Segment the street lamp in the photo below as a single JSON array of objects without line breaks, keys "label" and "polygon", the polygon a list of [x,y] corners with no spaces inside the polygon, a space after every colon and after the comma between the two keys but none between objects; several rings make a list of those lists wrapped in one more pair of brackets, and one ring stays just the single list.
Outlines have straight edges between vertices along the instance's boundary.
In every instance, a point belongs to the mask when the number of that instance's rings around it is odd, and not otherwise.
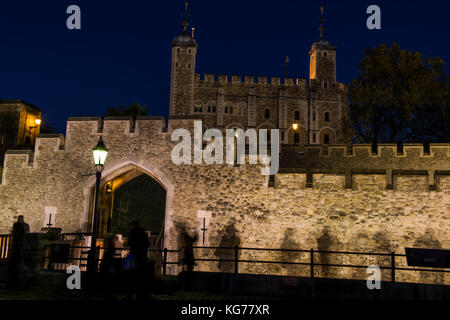
[{"label": "street lamp", "polygon": [[292,129],[296,131],[298,129],[298,125],[299,124],[295,123],[291,126],[294,128]]},{"label": "street lamp", "polygon": [[95,201],[94,205],[93,222],[91,242],[91,246],[88,255],[87,272],[91,280],[97,271],[96,246],[97,235],[98,221],[98,200],[101,177],[108,151],[103,141],[101,135],[97,145],[93,149],[94,166],[96,177]]}]

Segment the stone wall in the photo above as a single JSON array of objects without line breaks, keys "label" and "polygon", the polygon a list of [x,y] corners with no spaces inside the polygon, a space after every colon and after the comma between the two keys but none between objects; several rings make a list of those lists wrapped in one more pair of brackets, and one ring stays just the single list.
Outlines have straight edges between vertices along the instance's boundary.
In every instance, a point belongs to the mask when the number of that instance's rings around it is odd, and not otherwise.
[{"label": "stone wall", "polygon": [[[429,155],[416,145],[417,152],[405,149],[403,153],[388,153],[383,149],[379,156],[362,150],[368,146],[353,146],[353,152],[343,152],[342,147],[328,148],[328,153],[309,148],[311,155],[306,156],[297,149],[291,150],[283,149],[281,160],[285,153],[296,154],[293,161],[284,161],[272,187],[268,177],[260,175],[260,165],[173,165],[170,156],[172,148],[177,142],[171,142],[171,131],[176,128],[193,129],[193,119],[171,119],[166,133],[163,118],[138,117],[135,126],[123,118],[73,118],[68,120],[66,138],[61,135],[42,135],[38,138],[34,152],[10,151],[6,155],[0,190],[0,233],[8,232],[16,215],[23,213],[33,232],[43,228],[46,207],[56,208],[56,226],[67,232],[86,231],[92,204],[92,192],[96,177],[85,175],[93,172],[91,151],[101,134],[109,152],[103,175],[105,182],[125,170],[137,169],[157,180],[167,191],[165,227],[165,246],[171,250],[181,247],[179,232],[183,227],[197,230],[201,239],[197,244],[202,246],[203,217],[206,221],[205,246],[233,246],[271,248],[285,248],[404,253],[404,247],[450,248],[450,195],[450,145],[431,146]],[[242,263],[239,272],[308,275],[309,267]],[[309,254],[248,251],[242,251],[240,259],[309,261]],[[372,264],[389,264],[389,258],[381,257],[364,259],[353,256],[331,256],[317,255],[315,261]],[[365,270],[317,268],[317,276],[353,277],[365,277]],[[418,273],[414,274],[398,273],[397,280],[449,282],[448,278]],[[232,264],[212,262],[198,264],[198,270],[230,271]],[[232,256],[230,250],[202,250],[197,251],[197,256],[226,258]],[[168,256],[173,262],[178,259],[175,253]],[[383,277],[389,277],[388,271],[384,271]]]}]

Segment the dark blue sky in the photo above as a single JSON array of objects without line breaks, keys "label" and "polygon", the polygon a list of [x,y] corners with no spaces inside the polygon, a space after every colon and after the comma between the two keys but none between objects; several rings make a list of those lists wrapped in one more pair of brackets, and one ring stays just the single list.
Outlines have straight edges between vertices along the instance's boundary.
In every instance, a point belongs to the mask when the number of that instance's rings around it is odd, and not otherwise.
[{"label": "dark blue sky", "polygon": [[[126,105],[136,102],[147,106],[150,115],[167,115],[168,107],[170,59],[170,43],[173,37],[181,32],[181,13],[184,7],[184,0],[144,1],[130,0],[126,1],[80,0],[37,1],[5,0],[0,2],[0,99],[23,99],[41,108],[44,118],[59,132],[64,132],[66,117],[102,115],[109,106]],[[306,78],[308,70],[308,51],[318,35],[316,18],[321,4],[325,4],[327,20],[325,36],[338,47],[338,80],[347,83],[356,76],[358,64],[366,47],[396,41],[404,48],[417,50],[429,56],[439,56],[449,62],[448,19],[450,4],[443,0],[412,1],[400,0],[353,1],[349,0],[332,1],[244,0],[191,0],[191,26],[196,27],[196,37],[199,47],[197,57],[197,72],[204,73],[268,76],[283,76],[283,59],[287,54],[291,59],[290,76]],[[372,4],[380,5],[382,12],[382,30],[372,32],[366,28],[366,8]],[[72,4],[80,5],[82,13],[82,30],[70,32],[66,27],[66,8]]]}]

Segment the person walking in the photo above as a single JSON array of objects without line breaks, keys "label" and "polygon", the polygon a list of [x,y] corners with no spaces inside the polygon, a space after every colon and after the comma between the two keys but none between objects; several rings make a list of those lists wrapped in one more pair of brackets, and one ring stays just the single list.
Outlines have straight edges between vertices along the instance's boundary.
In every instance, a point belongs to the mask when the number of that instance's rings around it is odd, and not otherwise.
[{"label": "person walking", "polygon": [[8,260],[8,275],[7,288],[12,289],[16,288],[19,284],[19,280],[20,268],[22,260],[24,238],[26,233],[29,232],[29,226],[24,221],[24,217],[19,214],[17,222],[14,223],[12,228],[11,239],[10,252]]},{"label": "person walking", "polygon": [[127,242],[130,249],[129,255],[127,258],[128,261],[134,261],[130,264],[134,265],[132,269],[131,286],[128,297],[129,299],[135,292],[138,300],[144,300],[148,298],[148,293],[149,277],[147,267],[147,252],[149,245],[149,241],[147,233],[140,226],[138,221],[133,221],[130,225],[130,229]]}]

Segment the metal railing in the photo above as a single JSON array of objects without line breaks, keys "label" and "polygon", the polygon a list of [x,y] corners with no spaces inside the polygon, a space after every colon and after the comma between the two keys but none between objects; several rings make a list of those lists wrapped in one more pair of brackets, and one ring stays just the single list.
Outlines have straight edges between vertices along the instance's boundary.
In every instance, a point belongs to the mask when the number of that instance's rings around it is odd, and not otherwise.
[{"label": "metal railing", "polygon": [[[441,274],[445,274],[450,273],[450,268],[431,268],[413,267],[407,266],[405,259],[406,254],[366,252],[338,251],[291,249],[269,248],[240,247],[238,246],[230,247],[195,246],[195,251],[200,250],[221,250],[229,253],[216,258],[204,258],[205,254],[201,255],[195,253],[197,266],[201,263],[214,262],[222,263],[225,262],[229,263],[233,266],[232,271],[236,274],[240,273],[240,269],[243,264],[278,265],[305,266],[308,270],[307,275],[312,278],[318,277],[322,268],[366,269],[372,265],[365,264],[343,263],[331,263],[323,262],[325,256],[346,256],[379,257],[383,258],[385,264],[377,266],[382,270],[389,270],[390,278],[390,282],[396,282],[396,276],[399,271],[406,272],[421,272]],[[81,267],[85,267],[87,260],[87,251],[91,248],[81,245],[69,245],[70,252],[67,263],[52,263],[50,244],[45,247],[42,254],[42,268],[51,271],[65,271],[68,265],[75,264]],[[184,249],[183,247],[179,249],[171,250],[166,248],[162,249],[152,249],[148,250],[149,256],[161,264],[161,271],[163,275],[167,275],[167,266],[172,265],[179,265],[181,262],[180,257]],[[255,259],[245,259],[239,258],[244,251],[256,252],[287,253],[302,255],[307,258],[302,261],[271,260]],[[6,259],[10,242],[10,235],[0,235],[0,260]],[[125,257],[130,249],[129,248],[116,248],[117,257]],[[101,262],[105,248],[97,246],[98,261]],[[170,254],[178,254],[178,256],[169,260]],[[67,234],[66,237],[77,236],[77,234]],[[231,257],[233,258],[223,258],[223,256]],[[399,263],[401,259],[404,263]]]},{"label": "metal railing", "polygon": [[[219,258],[215,259],[207,258],[199,258],[195,259],[196,262],[200,261],[209,262],[228,262],[233,264],[235,274],[239,274],[239,266],[244,263],[261,264],[295,265],[302,266],[309,266],[309,278],[316,278],[316,271],[320,271],[321,267],[341,268],[366,269],[372,265],[345,264],[329,263],[325,263],[317,262],[317,255],[349,255],[383,257],[389,258],[390,264],[377,266],[382,270],[390,270],[390,282],[396,282],[396,271],[441,273],[450,273],[450,268],[424,268],[410,267],[402,265],[397,265],[398,261],[396,258],[406,258],[406,254],[397,254],[393,252],[389,253],[358,252],[346,251],[330,251],[309,249],[311,250],[293,249],[265,248],[237,247],[239,246],[229,247],[220,247],[198,246],[193,249],[220,250],[228,250],[233,253],[233,259],[225,259]],[[241,251],[261,251],[272,252],[308,254],[309,260],[304,262],[272,260],[259,260],[239,259]]]}]

